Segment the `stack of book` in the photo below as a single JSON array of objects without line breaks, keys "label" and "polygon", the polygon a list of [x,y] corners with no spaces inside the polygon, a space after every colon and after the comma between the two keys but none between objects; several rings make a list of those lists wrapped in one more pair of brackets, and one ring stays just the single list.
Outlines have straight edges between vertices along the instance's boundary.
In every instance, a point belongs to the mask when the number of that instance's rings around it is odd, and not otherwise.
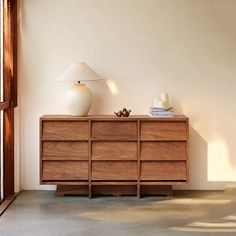
[{"label": "stack of book", "polygon": [[154,107],[150,107],[149,116],[152,117],[173,117],[174,115],[173,108],[167,108],[169,109]]}]

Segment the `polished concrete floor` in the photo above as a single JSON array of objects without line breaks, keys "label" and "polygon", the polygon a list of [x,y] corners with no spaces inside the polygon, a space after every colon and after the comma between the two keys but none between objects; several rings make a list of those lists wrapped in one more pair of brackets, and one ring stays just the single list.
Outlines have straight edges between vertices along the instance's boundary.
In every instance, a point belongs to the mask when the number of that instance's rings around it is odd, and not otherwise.
[{"label": "polished concrete floor", "polygon": [[192,235],[236,235],[236,190],[228,190],[226,191],[182,191],[175,193],[175,196],[170,198],[160,197],[146,197],[138,200],[134,197],[99,197],[89,200],[85,197],[56,197],[53,191],[23,191],[8,209],[0,218],[0,236],[7,236],[15,235],[20,236],[76,236],[127,236],[140,235],[149,236],[154,235],[160,236],[175,235],[179,236]]}]

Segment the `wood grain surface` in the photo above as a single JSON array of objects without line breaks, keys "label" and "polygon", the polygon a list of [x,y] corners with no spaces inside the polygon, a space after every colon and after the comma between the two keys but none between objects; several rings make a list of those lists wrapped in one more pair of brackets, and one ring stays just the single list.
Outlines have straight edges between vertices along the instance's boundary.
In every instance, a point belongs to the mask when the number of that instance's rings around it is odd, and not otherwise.
[{"label": "wood grain surface", "polygon": [[87,180],[88,178],[88,162],[84,161],[43,161],[43,177],[42,175],[43,180]]},{"label": "wood grain surface", "polygon": [[137,160],[137,142],[123,142],[117,141],[109,142],[105,142],[101,141],[103,142],[93,142],[92,145],[92,160]]},{"label": "wood grain surface", "polygon": [[187,147],[186,146],[186,142],[172,141],[174,142],[158,141],[154,141],[148,142],[150,141],[146,142],[141,142],[141,160],[186,160],[186,151]]},{"label": "wood grain surface", "polygon": [[186,140],[187,136],[186,134],[187,130],[187,127],[185,122],[166,122],[162,121],[164,122],[142,122],[141,125],[141,139],[148,140]]},{"label": "wood grain surface", "polygon": [[136,139],[137,137],[137,122],[131,122],[133,121],[128,122],[114,121],[112,122],[96,121],[92,123],[92,138],[97,139],[112,139],[110,140],[119,139]]},{"label": "wood grain surface", "polygon": [[71,142],[59,141],[44,141],[42,145],[43,145],[43,159],[46,160],[58,160],[56,159],[63,160],[72,160],[70,159],[77,160],[75,159],[82,160],[88,160],[88,151],[89,153],[88,146],[88,142],[84,141],[75,141]]},{"label": "wood grain surface", "polygon": [[43,140],[84,140],[88,139],[89,135],[89,127],[88,122],[73,122],[55,121],[48,121],[44,122],[43,123]]},{"label": "wood grain surface", "polygon": [[159,162],[155,161],[146,161],[141,163],[141,180],[153,180],[157,181],[168,180],[168,181],[175,180],[185,180],[187,179],[186,166],[186,162],[184,161],[163,161]]},{"label": "wood grain surface", "polygon": [[118,161],[94,161],[92,164],[92,180],[137,180],[137,165],[136,161],[124,161],[126,162]]}]

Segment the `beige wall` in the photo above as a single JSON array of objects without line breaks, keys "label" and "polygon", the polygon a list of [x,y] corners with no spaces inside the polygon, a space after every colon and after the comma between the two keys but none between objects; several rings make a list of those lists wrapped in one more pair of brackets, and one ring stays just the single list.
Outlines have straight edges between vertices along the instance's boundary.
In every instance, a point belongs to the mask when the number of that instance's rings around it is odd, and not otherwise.
[{"label": "beige wall", "polygon": [[236,181],[236,175],[236,112],[234,108],[236,99],[236,13],[236,1],[222,0],[106,0],[21,0],[19,8],[19,94],[20,98],[19,113],[19,146],[21,182],[22,189],[49,189],[53,187],[39,186],[39,117],[44,114],[68,114],[64,101],[64,93],[69,85],[55,82],[55,78],[72,62],[84,61],[104,77],[113,81],[117,89],[117,94],[112,94],[104,82],[96,82],[89,84],[95,95],[91,113],[101,113],[112,114],[114,110],[124,107],[132,108],[133,114],[146,114],[153,98],[163,91],[168,91],[171,96],[171,101],[177,113],[183,113],[190,117],[190,189],[222,189],[226,181]]}]

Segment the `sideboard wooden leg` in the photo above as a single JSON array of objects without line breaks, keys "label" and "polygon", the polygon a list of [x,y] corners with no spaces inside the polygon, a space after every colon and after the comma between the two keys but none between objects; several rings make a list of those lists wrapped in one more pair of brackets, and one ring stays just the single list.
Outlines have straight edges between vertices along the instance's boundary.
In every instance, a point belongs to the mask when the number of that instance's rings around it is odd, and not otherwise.
[{"label": "sideboard wooden leg", "polygon": [[64,192],[60,185],[58,185],[55,193],[56,196],[64,196]]},{"label": "sideboard wooden leg", "polygon": [[[135,188],[135,186],[94,186],[94,194],[105,195],[121,196],[122,195],[136,195],[138,199],[145,195],[148,196],[173,196],[173,192],[172,187],[171,185],[142,185],[138,184]],[[92,196],[92,185],[58,185],[55,194],[57,196],[78,195],[87,195],[91,200]]]},{"label": "sideboard wooden leg", "polygon": [[90,183],[89,186],[89,192],[88,196],[89,194],[89,199],[93,198],[92,197],[92,187]]},{"label": "sideboard wooden leg", "polygon": [[137,197],[139,200],[141,196],[140,191],[140,183],[138,183],[137,186]]},{"label": "sideboard wooden leg", "polygon": [[57,188],[55,194],[57,196],[75,195],[88,195],[88,185],[57,185]]},{"label": "sideboard wooden leg", "polygon": [[142,187],[141,185],[140,194],[142,196],[146,196],[144,195],[151,196],[173,196],[173,192],[172,187],[171,185],[143,185]]}]

